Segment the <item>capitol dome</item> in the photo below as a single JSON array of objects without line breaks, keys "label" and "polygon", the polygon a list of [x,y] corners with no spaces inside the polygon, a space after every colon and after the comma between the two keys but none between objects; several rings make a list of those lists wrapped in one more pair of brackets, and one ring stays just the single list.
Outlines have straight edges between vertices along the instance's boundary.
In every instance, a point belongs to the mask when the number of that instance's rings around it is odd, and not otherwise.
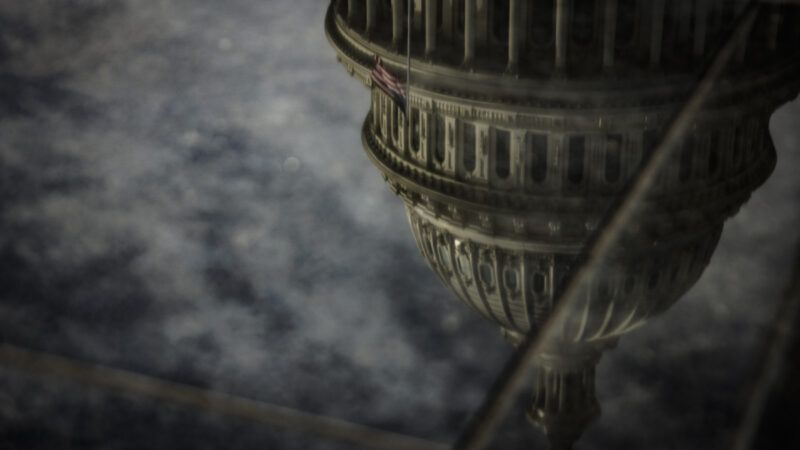
[{"label": "capitol dome", "polygon": [[[371,107],[361,128],[364,149],[393,192],[402,198],[418,248],[438,277],[460,300],[497,325],[514,344],[539,329],[551,318],[562,283],[611,207],[646,162],[722,44],[727,41],[747,1],[668,2],[664,0],[332,0],[325,22],[326,34],[345,70],[371,88]],[[625,230],[621,245],[590,277],[553,342],[537,354],[534,393],[528,411],[529,419],[545,428],[554,449],[568,449],[600,409],[594,393],[594,369],[604,350],[615,345],[618,338],[668,308],[696,283],[711,258],[725,223],[769,176],[777,162],[768,126],[771,113],[800,90],[800,7],[787,5],[760,6],[746,34],[736,39],[733,55],[659,173],[634,222]],[[393,78],[412,86],[402,103],[372,81],[377,60]]]},{"label": "capitol dome", "polygon": [[[610,0],[591,2],[564,0],[477,0],[411,1],[411,23],[406,20],[407,2],[400,0],[334,0],[326,17],[326,34],[346,69],[370,87],[376,58],[399,79],[405,79],[406,57],[411,56],[411,91],[407,100],[409,115],[383,89],[373,88],[371,108],[361,130],[364,148],[393,191],[404,200],[414,235],[428,263],[457,296],[511,333],[526,333],[541,320],[561,275],[594,232],[610,206],[653,151],[659,138],[717,47],[730,31],[742,2],[699,1],[688,12],[680,2]],[[660,278],[651,297],[676,297],[696,280],[715,245],[723,221],[734,213],[774,169],[775,154],[768,128],[769,114],[796,93],[800,76],[800,58],[791,38],[800,38],[800,31],[785,18],[799,17],[798,8],[768,7],[756,19],[754,32],[739,42],[734,59],[659,177],[635,225],[627,230],[634,240],[660,242],[650,249],[646,242],[637,262],[613,261],[614,280],[597,286],[627,298],[619,282],[637,292],[647,278]],[[585,330],[581,339],[621,332],[642,322],[636,314],[631,320],[602,330]],[[410,27],[412,37],[409,56],[405,41]],[[681,267],[656,267],[662,260]]]},{"label": "capitol dome", "polygon": [[[625,1],[585,2],[595,4],[617,4],[615,8],[594,11],[594,22],[581,12],[584,2],[465,1],[413,2],[413,36],[425,37],[412,42],[410,117],[381,89],[372,89],[372,106],[361,132],[366,151],[393,189],[411,206],[423,205],[447,222],[507,236],[522,234],[576,242],[585,239],[607,207],[646,160],[671,117],[697,79],[699,70],[730,26],[733,2],[699,2],[693,29],[670,19],[679,7],[661,1],[637,2],[634,8],[621,7]],[[765,36],[756,32],[740,46],[735,63],[693,123],[676,156],[664,170],[651,197],[652,210],[666,212],[652,216],[658,227],[692,226],[697,214],[710,216],[731,215],[772,169],[775,157],[768,131],[769,114],[795,93],[800,71],[796,50],[782,40],[770,41],[772,36],[799,33],[785,21]],[[326,32],[344,67],[369,86],[376,55],[391,73],[403,80],[405,63],[403,1],[353,0],[333,2],[326,18]],[[604,63],[614,70],[589,70],[572,55],[585,53],[587,48],[603,49]],[[643,27],[631,23],[631,13],[662,21],[660,32],[644,36]],[[693,44],[693,64],[680,64],[668,55],[683,48],[678,43]],[[505,45],[490,31],[490,22],[510,27]],[[515,71],[496,61],[507,57],[496,49],[507,49]],[[545,54],[554,56],[546,71],[537,64]],[[633,27],[627,43],[620,39],[626,27]],[[513,16],[504,5],[523,12],[522,16]],[[606,28],[613,22],[620,27],[612,34]],[[530,7],[554,3],[555,9]],[[452,59],[463,50],[463,60]],[[527,26],[517,24],[524,15]]]}]

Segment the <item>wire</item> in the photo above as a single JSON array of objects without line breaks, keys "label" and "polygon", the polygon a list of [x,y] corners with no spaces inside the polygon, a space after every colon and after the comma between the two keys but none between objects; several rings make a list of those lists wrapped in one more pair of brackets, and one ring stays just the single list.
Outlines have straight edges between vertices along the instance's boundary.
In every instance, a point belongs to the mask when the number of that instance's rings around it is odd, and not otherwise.
[{"label": "wire", "polygon": [[365,448],[380,450],[444,450],[448,446],[422,439],[378,429],[326,416],[319,415],[245,398],[123,370],[82,362],[69,358],[25,349],[3,342],[0,346],[0,365],[6,367],[42,376],[55,377],[93,387],[102,388],[137,397],[143,397],[193,408],[216,414],[235,417],[267,425],[303,433],[310,433],[322,438],[347,442]]}]

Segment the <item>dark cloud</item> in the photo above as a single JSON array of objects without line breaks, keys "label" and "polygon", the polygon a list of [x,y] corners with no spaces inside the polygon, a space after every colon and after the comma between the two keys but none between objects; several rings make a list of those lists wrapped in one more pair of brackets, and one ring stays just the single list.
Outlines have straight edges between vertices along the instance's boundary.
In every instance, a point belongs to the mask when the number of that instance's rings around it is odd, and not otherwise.
[{"label": "dark cloud", "polygon": [[[149,2],[81,1],[53,7],[52,2],[34,1],[0,5],[0,196],[0,301],[0,335],[4,341],[442,440],[453,437],[511,351],[493,328],[457,302],[428,269],[416,249],[400,203],[388,190],[361,150],[359,132],[368,104],[368,93],[338,66],[321,30],[325,5],[318,1],[175,1]],[[714,441],[697,423],[726,425],[734,394],[748,367],[748,352],[771,315],[790,256],[786,242],[774,236],[790,236],[800,221],[789,205],[800,195],[791,167],[798,167],[792,125],[800,114],[796,103],[775,116],[772,125],[781,160],[775,175],[726,227],[718,252],[700,283],[667,314],[628,336],[601,361],[598,385],[605,415],[585,436],[584,449],[627,442],[627,448],[682,442]],[[4,444],[16,448],[340,448],[332,444],[135,399],[123,398],[3,371],[0,407]],[[517,446],[534,433],[515,421],[506,438]]]}]

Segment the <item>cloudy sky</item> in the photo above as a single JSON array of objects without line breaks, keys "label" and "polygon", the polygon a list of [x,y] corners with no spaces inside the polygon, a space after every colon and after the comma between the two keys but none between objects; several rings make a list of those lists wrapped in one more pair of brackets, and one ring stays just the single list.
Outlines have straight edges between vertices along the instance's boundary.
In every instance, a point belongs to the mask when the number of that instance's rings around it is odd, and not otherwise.
[{"label": "cloudy sky", "polygon": [[[338,66],[322,32],[326,2],[318,0],[243,0],[61,1],[0,2],[0,333],[1,341],[438,440],[452,440],[511,350],[493,327],[456,302],[425,265],[414,244],[400,202],[387,190],[361,150],[359,132],[369,101],[368,92]],[[799,102],[780,109],[770,121],[780,162],[773,176],[726,226],[720,245],[701,281],[672,310],[623,339],[599,364],[598,391],[605,415],[585,433],[581,448],[669,448],[719,443],[736,407],[737,395],[787,275],[800,218],[796,206],[800,193],[798,138]],[[348,448],[340,445],[89,389],[0,367],[0,440],[3,448]],[[520,422],[518,409],[501,436],[508,448],[538,442],[536,432]]]}]

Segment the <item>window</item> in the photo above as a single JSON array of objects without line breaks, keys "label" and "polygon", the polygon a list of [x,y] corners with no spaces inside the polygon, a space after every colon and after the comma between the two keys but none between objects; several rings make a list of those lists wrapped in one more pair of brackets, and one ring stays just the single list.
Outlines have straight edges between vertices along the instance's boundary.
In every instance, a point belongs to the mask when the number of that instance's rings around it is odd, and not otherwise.
[{"label": "window", "polygon": [[539,45],[543,45],[549,43],[553,40],[554,30],[554,2],[551,0],[537,0],[530,2],[535,4],[528,8],[529,13],[532,21],[532,28],[530,31],[530,38],[533,43]]},{"label": "window", "polygon": [[416,153],[419,149],[420,139],[420,113],[418,109],[412,108],[411,113],[411,150]]},{"label": "window", "polygon": [[437,114],[434,118],[434,158],[439,163],[443,163],[445,159],[445,135],[446,131],[444,118]]},{"label": "window", "polygon": [[452,122],[448,127],[447,139],[448,141],[448,146],[453,147],[454,133]]},{"label": "window", "polygon": [[654,150],[657,143],[657,137],[656,130],[647,130],[643,133],[642,146],[642,157],[640,162],[640,166],[642,169],[649,160],[652,155]]},{"label": "window", "polygon": [[568,166],[568,172],[567,177],[569,181],[576,184],[582,182],[584,175],[584,163],[586,138],[583,136],[571,136],[569,139]]},{"label": "window", "polygon": [[508,23],[509,19],[509,4],[508,0],[494,0],[492,7],[492,33],[495,40],[504,45],[508,41],[509,25]]},{"label": "window", "polygon": [[506,289],[512,292],[516,292],[519,288],[517,270],[510,268],[506,268],[504,271],[504,282]]},{"label": "window", "polygon": [[619,0],[617,12],[618,10],[616,33],[616,47],[622,47],[632,44],[633,41],[636,34],[636,15],[637,11],[636,0]]},{"label": "window", "polygon": [[479,272],[480,278],[483,283],[489,287],[492,287],[494,284],[494,280],[492,266],[486,262],[482,262],[479,267]]},{"label": "window", "polygon": [[475,130],[474,125],[467,123],[463,123],[463,159],[464,169],[468,172],[474,172],[476,165]]},{"label": "window", "polygon": [[574,26],[571,28],[574,30],[572,36],[574,42],[579,45],[586,46],[592,43],[594,37],[595,11],[595,1],[577,1],[573,3],[573,20]]},{"label": "window", "polygon": [[530,155],[530,173],[531,177],[536,183],[540,183],[545,180],[547,172],[547,136],[542,134],[531,134],[528,138],[528,143]]},{"label": "window", "polygon": [[615,183],[620,179],[621,169],[621,158],[622,136],[618,134],[607,136],[606,146],[605,165],[605,180],[610,183]]},{"label": "window", "polygon": [[440,261],[445,269],[449,270],[453,269],[451,264],[449,248],[445,244],[440,244],[438,247]]},{"label": "window", "polygon": [[495,130],[495,171],[498,177],[504,179],[508,177],[510,173],[510,133],[505,130]]},{"label": "window", "polygon": [[464,253],[459,253],[457,259],[458,270],[466,279],[470,278],[471,271],[471,267],[468,255]]},{"label": "window", "polygon": [[432,246],[429,235],[425,237],[423,237],[424,241],[424,244],[429,256],[434,256],[433,246]]}]

